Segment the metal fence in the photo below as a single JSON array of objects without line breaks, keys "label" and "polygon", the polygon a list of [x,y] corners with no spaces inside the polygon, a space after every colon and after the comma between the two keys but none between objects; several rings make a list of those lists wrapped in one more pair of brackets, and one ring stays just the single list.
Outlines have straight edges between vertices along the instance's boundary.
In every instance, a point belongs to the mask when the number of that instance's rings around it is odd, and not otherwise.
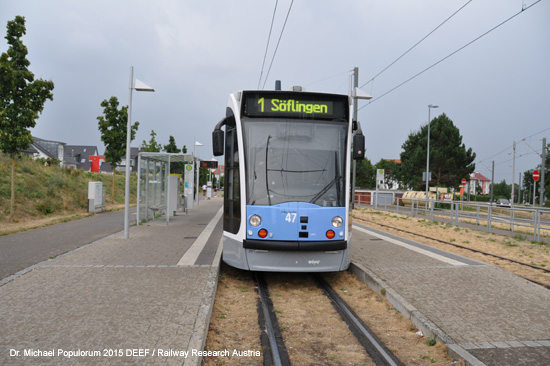
[{"label": "metal fence", "polygon": [[403,199],[394,197],[391,201],[386,198],[376,200],[376,197],[368,201],[356,197],[356,205],[365,206],[412,216],[422,216],[433,221],[443,221],[450,222],[456,225],[463,223],[486,227],[488,232],[492,232],[496,230],[506,230],[519,235],[525,234],[533,237],[535,241],[550,241],[550,209],[530,206],[515,206],[499,207],[494,204],[477,202],[447,201],[416,199],[406,199],[404,204]]}]

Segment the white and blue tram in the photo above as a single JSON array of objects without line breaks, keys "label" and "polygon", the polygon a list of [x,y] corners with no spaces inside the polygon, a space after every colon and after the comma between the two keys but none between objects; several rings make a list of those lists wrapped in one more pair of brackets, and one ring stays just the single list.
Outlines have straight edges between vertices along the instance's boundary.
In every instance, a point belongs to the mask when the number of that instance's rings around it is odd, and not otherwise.
[{"label": "white and blue tram", "polygon": [[213,148],[215,156],[225,155],[225,168],[223,261],[234,267],[251,271],[318,272],[342,271],[349,267],[351,254],[351,222],[349,218],[351,202],[351,160],[364,158],[364,138],[358,123],[351,120],[352,98],[346,95],[290,91],[241,91],[230,94],[225,117],[217,124],[213,132]]}]

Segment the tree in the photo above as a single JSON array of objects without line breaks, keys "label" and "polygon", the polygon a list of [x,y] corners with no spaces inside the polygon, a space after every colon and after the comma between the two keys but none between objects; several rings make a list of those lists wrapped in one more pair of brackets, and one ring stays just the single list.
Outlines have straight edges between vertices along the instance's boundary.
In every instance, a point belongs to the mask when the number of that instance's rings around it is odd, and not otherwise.
[{"label": "tree", "polygon": [[[109,100],[103,100],[101,105],[104,109],[104,116],[97,117],[101,139],[105,145],[105,160],[110,163],[113,169],[113,181],[112,198],[114,203],[115,197],[115,176],[116,166],[119,165],[126,153],[127,126],[128,120],[128,115],[127,106],[123,106],[118,110],[119,103],[117,97],[112,96]],[[131,127],[131,140],[133,140],[140,123],[136,121]]]},{"label": "tree", "polygon": [[[168,153],[174,153],[178,154],[182,151],[177,147],[174,136],[170,136],[169,139],[169,143],[166,145],[164,145],[164,150]],[[184,168],[185,164],[181,162],[173,162],[175,163],[171,163],[170,170],[171,172],[181,174],[183,177],[184,173]]]},{"label": "tree", "polygon": [[6,39],[9,46],[8,50],[0,55],[0,149],[11,157],[12,161],[11,178],[11,191],[10,218],[13,218],[15,211],[15,158],[19,151],[27,149],[34,140],[29,129],[36,125],[36,119],[43,110],[46,99],[53,100],[54,82],[40,79],[34,81],[34,75],[27,67],[31,64],[26,58],[28,51],[21,39],[26,32],[25,18],[17,15],[14,20],[7,23],[7,34]]},{"label": "tree", "polygon": [[180,153],[181,151],[177,146],[175,140],[176,139],[172,136],[170,136],[169,139],[169,143],[166,145],[164,145],[164,151],[166,151],[168,153]]},{"label": "tree", "polygon": [[152,129],[150,134],[151,138],[148,143],[144,140],[143,140],[141,145],[140,146],[141,150],[145,152],[160,152],[162,148],[162,145],[156,141],[156,134],[154,130],[153,131]]},{"label": "tree", "polygon": [[356,186],[363,188],[374,188],[376,183],[375,182],[375,174],[376,176],[375,170],[370,160],[365,158],[366,159],[357,161],[356,168]]},{"label": "tree", "polygon": [[493,185],[493,194],[495,201],[499,198],[505,198],[510,199],[511,195],[511,185],[507,184],[505,180],[503,180],[499,183],[497,183]]},{"label": "tree", "polygon": [[[430,163],[429,170],[432,175],[430,186],[457,187],[463,178],[468,178],[475,169],[474,159],[476,155],[471,148],[467,149],[463,143],[459,130],[446,115],[442,114],[430,121]],[[426,153],[428,124],[421,127],[420,131],[411,133],[408,138],[402,146],[403,150],[401,154],[401,179],[405,185],[417,190],[424,190],[425,183],[422,179],[422,174],[426,169]]]}]

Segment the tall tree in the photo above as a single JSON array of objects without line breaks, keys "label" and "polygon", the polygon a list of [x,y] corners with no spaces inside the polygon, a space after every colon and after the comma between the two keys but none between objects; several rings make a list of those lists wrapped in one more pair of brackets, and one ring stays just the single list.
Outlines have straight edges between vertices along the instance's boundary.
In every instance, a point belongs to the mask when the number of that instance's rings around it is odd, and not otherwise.
[{"label": "tall tree", "polygon": [[[119,109],[119,103],[117,97],[112,96],[109,100],[103,100],[101,105],[104,109],[104,115],[97,117],[101,139],[105,145],[105,160],[110,163],[113,169],[113,181],[112,198],[114,203],[115,197],[115,176],[116,166],[118,166],[126,152],[127,127],[128,119],[128,115],[127,106],[123,106]],[[131,140],[133,140],[140,123],[136,121],[131,127]]]},{"label": "tall tree", "polygon": [[9,46],[8,50],[0,55],[0,149],[11,157],[12,161],[11,178],[11,191],[10,218],[13,218],[15,211],[15,158],[19,151],[27,149],[34,140],[29,129],[36,125],[36,120],[43,110],[46,99],[53,100],[54,82],[40,79],[34,81],[34,75],[28,68],[30,63],[26,58],[28,51],[21,38],[26,33],[25,18],[17,15],[14,20],[7,23],[7,34],[5,38]]},{"label": "tall tree", "polygon": [[141,145],[140,146],[141,150],[145,152],[160,152],[162,148],[162,145],[156,141],[156,135],[157,135],[153,129],[150,134],[151,138],[148,143],[144,140],[143,140]]},{"label": "tall tree", "polygon": [[[463,178],[467,178],[475,169],[474,159],[476,155],[471,148],[467,149],[462,142],[462,136],[459,130],[446,115],[442,114],[430,121],[430,162],[429,171],[433,174],[429,186],[452,187],[457,187]],[[422,174],[426,169],[426,155],[428,124],[425,124],[419,131],[411,133],[402,146],[403,150],[401,154],[401,178],[404,184],[421,191],[426,185],[422,180]]]}]

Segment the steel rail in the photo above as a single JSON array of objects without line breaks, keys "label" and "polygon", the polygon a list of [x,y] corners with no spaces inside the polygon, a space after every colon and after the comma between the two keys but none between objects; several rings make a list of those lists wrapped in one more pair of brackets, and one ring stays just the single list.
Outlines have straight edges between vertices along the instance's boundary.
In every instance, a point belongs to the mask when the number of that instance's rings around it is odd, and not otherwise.
[{"label": "steel rail", "polygon": [[325,293],[337,311],[353,333],[377,365],[386,366],[400,366],[404,365],[399,360],[383,343],[374,333],[357,315],[349,306],[319,274],[312,276],[318,285]]},{"label": "steel rail", "polygon": [[[257,286],[259,297],[259,311],[261,308],[261,314],[263,317],[264,325],[261,324],[267,337],[268,343],[265,348],[268,348],[272,358],[273,365],[277,366],[288,365],[290,364],[288,353],[284,344],[276,316],[273,310],[273,304],[268,292],[267,285],[262,274],[255,272],[254,276]],[[264,351],[264,360],[266,359]],[[270,364],[268,362],[264,364]]]}]

